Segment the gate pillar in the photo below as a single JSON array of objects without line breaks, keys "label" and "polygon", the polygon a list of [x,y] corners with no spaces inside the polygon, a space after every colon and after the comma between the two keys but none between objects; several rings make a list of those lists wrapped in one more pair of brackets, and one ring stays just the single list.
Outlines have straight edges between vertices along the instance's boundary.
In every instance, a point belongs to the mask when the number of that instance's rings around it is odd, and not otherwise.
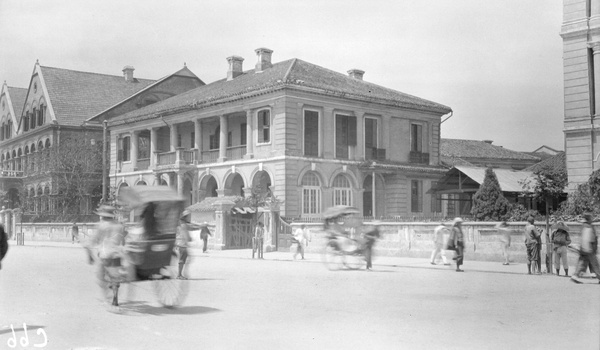
[{"label": "gate pillar", "polygon": [[280,209],[278,204],[274,203],[269,203],[267,208],[263,209],[265,230],[264,237],[264,246],[265,252],[277,251],[277,232],[279,216]]},{"label": "gate pillar", "polygon": [[215,209],[215,229],[213,241],[213,250],[223,250],[225,246],[227,231],[229,224],[229,214],[235,203],[229,200],[217,200],[213,205]]}]

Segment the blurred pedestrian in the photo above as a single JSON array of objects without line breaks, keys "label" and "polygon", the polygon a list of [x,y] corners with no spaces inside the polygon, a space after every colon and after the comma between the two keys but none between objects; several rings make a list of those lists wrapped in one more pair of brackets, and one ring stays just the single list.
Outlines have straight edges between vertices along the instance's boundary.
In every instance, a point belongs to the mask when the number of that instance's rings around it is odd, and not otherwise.
[{"label": "blurred pedestrian", "polygon": [[187,248],[189,243],[191,239],[189,232],[190,229],[193,229],[192,225],[190,221],[190,211],[184,210],[180,217],[179,224],[177,228],[176,241],[176,248],[178,252],[179,257],[178,268],[178,272],[177,279],[188,279],[183,274],[183,270],[186,263],[188,257],[188,253]]},{"label": "blurred pedestrian", "polygon": [[208,236],[212,236],[208,227],[208,223],[206,222],[204,222],[204,223],[200,225],[201,229],[200,234],[200,238],[203,242],[203,253],[206,253],[207,251],[207,246]]},{"label": "blurred pedestrian", "polygon": [[581,235],[581,245],[579,258],[575,272],[571,278],[572,281],[576,283],[582,283],[579,279],[581,275],[589,265],[591,270],[600,281],[600,268],[596,254],[597,252],[598,241],[595,230],[592,224],[592,214],[586,212],[583,216],[583,225]]},{"label": "blurred pedestrian", "polygon": [[527,261],[528,274],[536,273],[540,274],[539,257],[540,250],[538,248],[541,237],[540,233],[534,225],[534,218],[531,216],[529,216],[526,224],[524,233],[525,237],[525,243],[527,251]]},{"label": "blurred pedestrian", "polygon": [[304,224],[303,224],[293,232],[293,243],[296,244],[296,250],[293,256],[294,261],[300,253],[301,256],[302,261],[305,259],[304,255],[305,249],[310,239],[309,235],[306,228]]},{"label": "blurred pedestrian", "polygon": [[456,272],[464,272],[464,270],[460,269],[460,266],[463,265],[464,253],[464,235],[462,229],[462,224],[463,220],[459,216],[453,220],[453,223],[451,233],[449,238],[452,242],[455,252],[455,256],[452,260],[456,260]]},{"label": "blurred pedestrian", "polygon": [[366,262],[366,268],[369,272],[372,268],[372,253],[373,247],[376,241],[380,236],[380,229],[379,231],[380,221],[374,221],[372,229],[364,233],[364,254]]},{"label": "blurred pedestrian", "polygon": [[509,249],[511,242],[511,231],[506,221],[503,221],[496,226],[497,230],[500,235],[500,239],[504,261],[503,265],[509,265]]},{"label": "blurred pedestrian", "polygon": [[264,231],[264,225],[263,223],[259,221],[256,226],[255,228],[253,240],[253,252],[252,257],[254,260],[255,252],[257,253],[257,258],[260,259],[264,259],[263,256]]},{"label": "blurred pedestrian", "polygon": [[79,242],[79,230],[77,225],[75,221],[71,229],[72,239],[72,244],[74,244],[76,240],[78,244]]},{"label": "blurred pedestrian", "polygon": [[5,230],[3,225],[1,223],[0,226],[0,270],[1,268],[1,262],[6,255],[9,247],[8,240],[8,235]]},{"label": "blurred pedestrian", "polygon": [[564,222],[560,221],[552,226],[552,233],[550,238],[553,244],[554,256],[554,263],[557,277],[560,275],[560,264],[562,260],[562,265],[565,272],[565,276],[568,276],[568,271],[569,267],[568,264],[567,251],[567,247],[571,244],[571,240],[569,235],[568,228]]},{"label": "blurred pedestrian", "polygon": [[445,252],[444,237],[448,230],[444,224],[445,223],[440,223],[434,230],[433,238],[434,248],[432,252],[430,262],[432,265],[436,265],[436,260],[439,254],[440,255],[445,266],[446,265],[450,265],[447,260]]}]

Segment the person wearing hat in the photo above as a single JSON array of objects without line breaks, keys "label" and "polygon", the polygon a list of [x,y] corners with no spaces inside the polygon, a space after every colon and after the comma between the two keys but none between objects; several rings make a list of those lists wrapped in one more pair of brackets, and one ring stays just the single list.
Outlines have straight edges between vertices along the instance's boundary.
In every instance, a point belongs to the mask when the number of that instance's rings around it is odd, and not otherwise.
[{"label": "person wearing hat", "polygon": [[528,274],[536,273],[541,274],[540,270],[542,266],[539,266],[539,255],[540,251],[538,247],[541,237],[540,233],[534,225],[534,219],[531,215],[527,220],[524,233],[525,237],[525,243],[527,251],[527,261]]},{"label": "person wearing hat", "polygon": [[552,226],[551,240],[553,244],[554,256],[554,263],[557,277],[560,275],[560,265],[561,261],[565,272],[565,276],[568,276],[568,270],[567,247],[571,244],[571,240],[568,231],[568,227],[561,221]]},{"label": "person wearing hat", "polygon": [[581,234],[581,244],[580,255],[575,272],[571,278],[571,281],[578,283],[582,283],[579,279],[582,273],[590,266],[591,272],[595,273],[597,278],[600,280],[600,269],[597,257],[596,257],[598,241],[595,230],[592,224],[592,214],[586,212],[583,216],[583,222]]},{"label": "person wearing hat", "polygon": [[456,272],[464,272],[464,270],[460,269],[460,266],[463,265],[464,251],[464,235],[462,229],[462,224],[463,220],[459,216],[453,220],[453,224],[451,234],[449,238],[453,241],[455,250],[455,256],[452,260],[456,260]]},{"label": "person wearing hat", "polygon": [[435,247],[432,252],[430,262],[432,265],[436,265],[435,259],[439,256],[437,255],[441,255],[444,265],[450,265],[447,260],[444,248],[444,234],[449,232],[443,222],[434,229],[433,240]]},{"label": "person wearing hat", "polygon": [[254,258],[255,254],[256,252],[257,254],[257,258],[260,259],[264,259],[263,255],[264,233],[264,225],[263,223],[259,221],[256,226],[254,233],[253,242],[253,247],[252,258]]},{"label": "person wearing hat", "polygon": [[511,231],[506,221],[503,221],[497,225],[496,228],[500,234],[500,241],[502,245],[502,250],[503,256],[505,261],[504,261],[503,265],[509,265],[509,252],[508,250],[510,246],[511,240]]},{"label": "person wearing hat", "polygon": [[207,251],[207,243],[209,234],[211,237],[212,235],[208,227],[208,223],[206,222],[204,222],[204,223],[200,225],[201,230],[200,235],[200,237],[203,242],[203,253],[206,253]]},{"label": "person wearing hat", "polygon": [[364,255],[366,262],[366,268],[369,272],[372,268],[372,253],[373,247],[376,241],[376,240],[380,238],[380,232],[379,227],[381,223],[380,221],[374,221],[372,229],[364,233]]},{"label": "person wearing hat", "polygon": [[191,224],[190,219],[191,212],[185,210],[181,215],[179,224],[177,228],[176,241],[176,247],[179,256],[178,271],[177,279],[187,279],[183,274],[183,270],[188,257],[187,247],[191,239],[189,232],[190,229],[194,229],[195,225]]}]

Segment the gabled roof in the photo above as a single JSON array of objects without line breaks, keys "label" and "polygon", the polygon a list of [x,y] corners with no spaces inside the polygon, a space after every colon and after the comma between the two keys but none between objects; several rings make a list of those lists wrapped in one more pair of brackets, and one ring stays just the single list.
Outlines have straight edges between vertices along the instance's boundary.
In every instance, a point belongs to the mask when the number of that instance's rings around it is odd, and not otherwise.
[{"label": "gabled roof", "polygon": [[143,89],[154,82],[153,80],[135,78],[132,82],[127,82],[123,76],[115,76],[95,73],[83,72],[51,67],[39,66],[58,124],[79,126],[88,118],[95,115]]},{"label": "gabled roof", "polygon": [[198,79],[202,85],[206,84],[192,72],[185,65],[183,68],[158,80],[155,81],[139,90],[135,93],[120,101],[106,109],[98,113],[87,119],[87,121],[93,121],[100,116],[113,109],[135,98],[141,94],[169,79],[175,76],[181,76]]},{"label": "gabled roof", "polygon": [[562,151],[554,149],[548,146],[544,145],[529,153],[547,153],[553,155],[557,154]]},{"label": "gabled roof", "polygon": [[491,159],[514,160],[520,160],[539,161],[539,158],[525,153],[511,150],[501,146],[497,146],[485,141],[473,140],[451,139],[447,139],[441,138],[440,153],[441,157],[456,158],[484,158]]},{"label": "gabled roof", "polygon": [[8,86],[8,93],[9,93],[15,115],[14,116],[17,121],[20,116],[24,107],[25,102],[27,94],[27,89],[23,88],[12,87]]},{"label": "gabled roof", "polygon": [[292,59],[277,63],[271,67],[260,72],[249,70],[231,80],[223,79],[126,114],[113,119],[112,124],[155,118],[159,114],[165,114],[227,102],[238,99],[282,89],[296,89],[307,90],[315,93],[356,100],[383,104],[426,111],[439,114],[445,114],[452,111],[449,107],[361,80],[297,59]]},{"label": "gabled roof", "polygon": [[555,155],[547,158],[542,161],[531,166],[525,169],[527,171],[535,172],[544,168],[548,167],[556,171],[567,173],[566,164],[566,152],[560,152]]}]

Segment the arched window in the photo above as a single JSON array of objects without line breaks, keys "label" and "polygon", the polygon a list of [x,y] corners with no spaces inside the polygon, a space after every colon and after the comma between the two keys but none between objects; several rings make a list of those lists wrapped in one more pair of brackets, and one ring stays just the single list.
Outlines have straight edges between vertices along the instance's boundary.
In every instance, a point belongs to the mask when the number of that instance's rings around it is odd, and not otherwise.
[{"label": "arched window", "polygon": [[42,105],[41,104],[38,111],[37,120],[38,118],[37,122],[38,126],[40,126],[44,125],[45,121],[46,106]]},{"label": "arched window", "polygon": [[2,123],[2,124],[0,128],[0,141],[3,141],[5,138],[5,123]]},{"label": "arched window", "polygon": [[306,217],[311,216],[317,216],[321,211],[321,189],[320,182],[318,177],[315,173],[309,172],[303,176],[301,183],[302,189],[302,216]]},{"label": "arched window", "polygon": [[12,137],[13,127],[12,120],[9,120],[7,124],[7,128],[6,133],[7,131],[6,138],[6,139],[10,139]]},{"label": "arched window", "polygon": [[349,180],[345,175],[339,174],[334,178],[333,185],[333,205],[343,205],[352,206],[352,191]]},{"label": "arched window", "polygon": [[36,120],[37,110],[34,106],[33,111],[30,117],[30,129],[34,129],[36,126]]}]

